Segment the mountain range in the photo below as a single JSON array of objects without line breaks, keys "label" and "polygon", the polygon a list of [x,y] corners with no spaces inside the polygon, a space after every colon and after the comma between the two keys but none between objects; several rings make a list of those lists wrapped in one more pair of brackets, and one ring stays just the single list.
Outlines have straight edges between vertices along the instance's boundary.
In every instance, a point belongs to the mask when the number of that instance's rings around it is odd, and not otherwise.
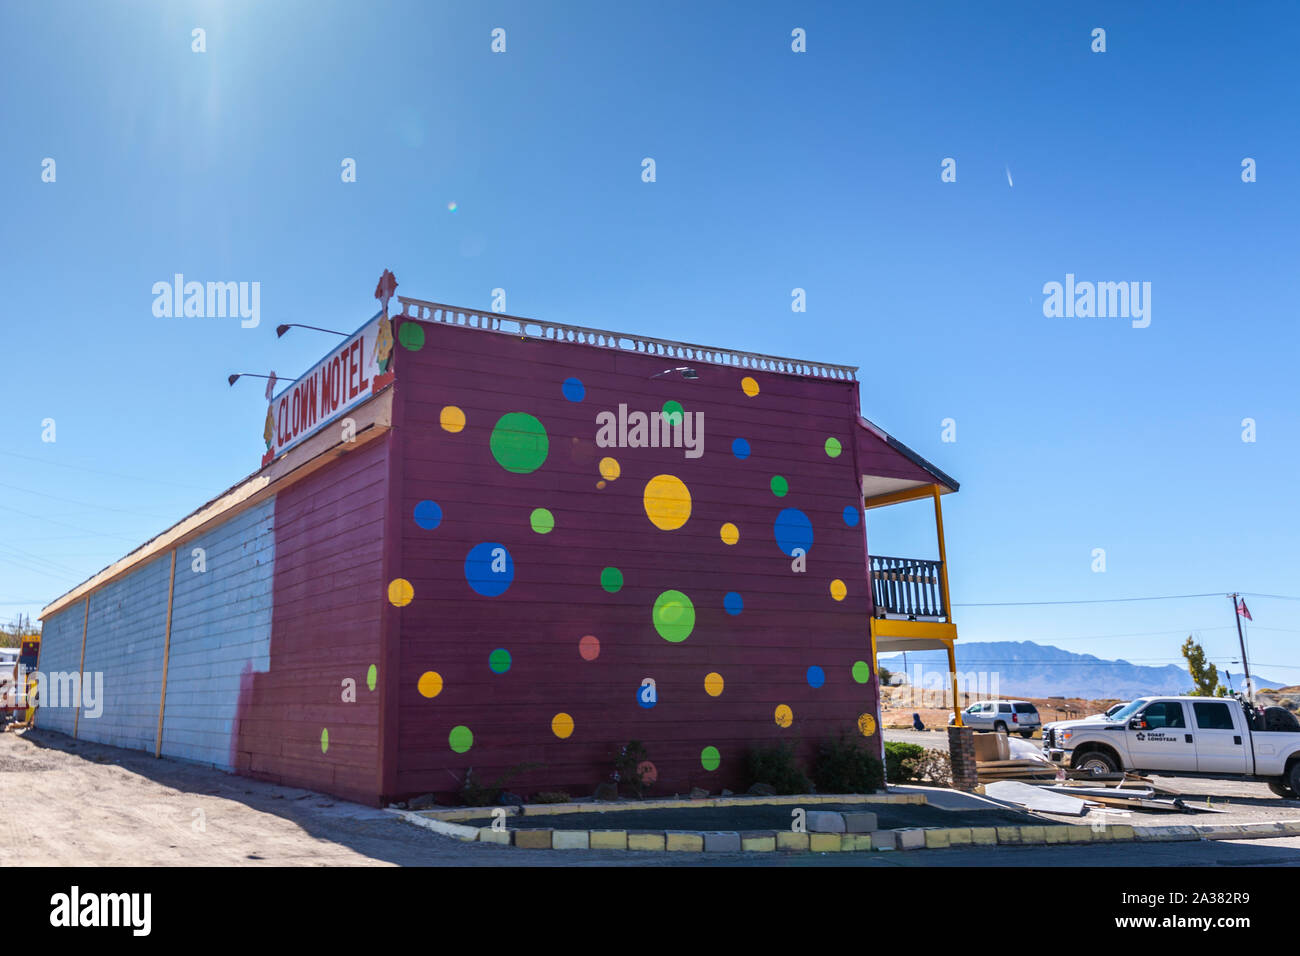
[{"label": "mountain range", "polygon": [[[1074,697],[1090,699],[1133,699],[1140,696],[1185,694],[1192,686],[1191,677],[1185,668],[1174,665],[1153,666],[1134,664],[1124,660],[1109,660],[1032,642],[961,642],[956,641],[957,670],[962,673],[979,672],[997,675],[997,694],[1031,697]],[[946,674],[948,669],[946,650],[927,650],[906,653],[907,680],[917,685],[919,667],[922,681],[931,672]],[[896,674],[904,671],[904,654],[880,658],[881,666]],[[1259,688],[1279,687],[1284,684],[1252,674]],[[1234,670],[1231,675],[1231,686],[1240,691],[1242,674]],[[1229,680],[1220,667],[1219,680],[1226,685]]]}]

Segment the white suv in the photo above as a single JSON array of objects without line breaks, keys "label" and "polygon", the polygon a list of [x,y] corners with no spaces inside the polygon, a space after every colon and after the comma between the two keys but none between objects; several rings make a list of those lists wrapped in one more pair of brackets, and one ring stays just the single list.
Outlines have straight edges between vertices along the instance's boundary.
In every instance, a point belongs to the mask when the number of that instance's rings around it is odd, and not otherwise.
[{"label": "white suv", "polygon": [[[1000,731],[1009,733],[1018,732],[1023,738],[1030,738],[1041,725],[1041,719],[1035,706],[1031,702],[1014,700],[996,700],[975,703],[962,712],[963,725],[979,730]],[[948,724],[955,724],[955,717],[950,714]]]}]

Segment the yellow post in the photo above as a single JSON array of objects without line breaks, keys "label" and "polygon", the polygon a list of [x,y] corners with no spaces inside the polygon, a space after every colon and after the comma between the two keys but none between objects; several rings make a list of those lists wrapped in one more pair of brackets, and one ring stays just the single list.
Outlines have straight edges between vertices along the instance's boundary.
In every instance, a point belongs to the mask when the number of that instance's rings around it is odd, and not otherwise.
[{"label": "yellow post", "polygon": [[[951,624],[952,618],[947,569],[945,541],[944,536],[939,485],[931,485],[934,505],[936,529],[940,566],[940,583],[946,621]],[[955,726],[964,726],[962,719],[956,672],[955,651],[953,642],[949,639],[946,643],[952,687]]]},{"label": "yellow post", "polygon": [[945,617],[948,622],[952,622],[947,570],[946,555],[939,486],[932,485],[936,527],[940,566],[940,577],[941,591],[944,603]]},{"label": "yellow post", "polygon": [[[83,635],[79,668],[78,687],[84,701],[84,693],[81,689],[81,683],[84,679],[84,668],[85,650],[88,627],[88,605],[89,593],[83,602]],[[79,718],[81,710],[81,701],[74,701],[76,709],[74,713],[74,730],[73,737],[77,740],[79,725]]]},{"label": "yellow post", "polygon": [[162,676],[160,694],[160,700],[155,749],[155,758],[160,756],[169,663],[170,635],[173,605],[175,573],[177,554],[177,549],[173,548],[171,555],[169,578],[169,592],[166,613],[164,642],[164,655],[162,665]]}]

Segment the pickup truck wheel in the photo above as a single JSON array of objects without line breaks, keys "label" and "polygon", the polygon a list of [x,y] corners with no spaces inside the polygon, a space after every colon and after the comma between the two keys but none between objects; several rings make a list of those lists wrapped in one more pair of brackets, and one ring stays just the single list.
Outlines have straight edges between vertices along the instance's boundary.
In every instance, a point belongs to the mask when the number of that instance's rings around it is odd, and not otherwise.
[{"label": "pickup truck wheel", "polygon": [[1002,721],[997,721],[994,725],[994,731],[996,732],[1007,733],[1007,725]]},{"label": "pickup truck wheel", "polygon": [[1296,793],[1283,783],[1275,781],[1269,781],[1267,785],[1274,794],[1285,799],[1296,799]]},{"label": "pickup truck wheel", "polygon": [[1114,759],[1104,752],[1100,751],[1088,751],[1072,760],[1071,765],[1072,769],[1077,769],[1095,773],[1117,773],[1120,769]]},{"label": "pickup truck wheel", "polygon": [[1019,732],[1022,737],[1027,739],[1032,738],[1033,734],[1033,730],[1023,730]]},{"label": "pickup truck wheel", "polygon": [[1300,760],[1294,760],[1289,767],[1285,780],[1294,795],[1300,795]]}]

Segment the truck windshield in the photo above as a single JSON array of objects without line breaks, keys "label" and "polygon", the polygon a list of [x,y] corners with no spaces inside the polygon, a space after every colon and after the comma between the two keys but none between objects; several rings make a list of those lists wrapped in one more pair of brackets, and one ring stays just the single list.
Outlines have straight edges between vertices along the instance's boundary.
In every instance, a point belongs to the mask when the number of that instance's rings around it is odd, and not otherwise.
[{"label": "truck windshield", "polygon": [[1118,722],[1126,721],[1129,717],[1143,706],[1147,702],[1143,700],[1138,700],[1127,704],[1110,715],[1107,719]]}]

